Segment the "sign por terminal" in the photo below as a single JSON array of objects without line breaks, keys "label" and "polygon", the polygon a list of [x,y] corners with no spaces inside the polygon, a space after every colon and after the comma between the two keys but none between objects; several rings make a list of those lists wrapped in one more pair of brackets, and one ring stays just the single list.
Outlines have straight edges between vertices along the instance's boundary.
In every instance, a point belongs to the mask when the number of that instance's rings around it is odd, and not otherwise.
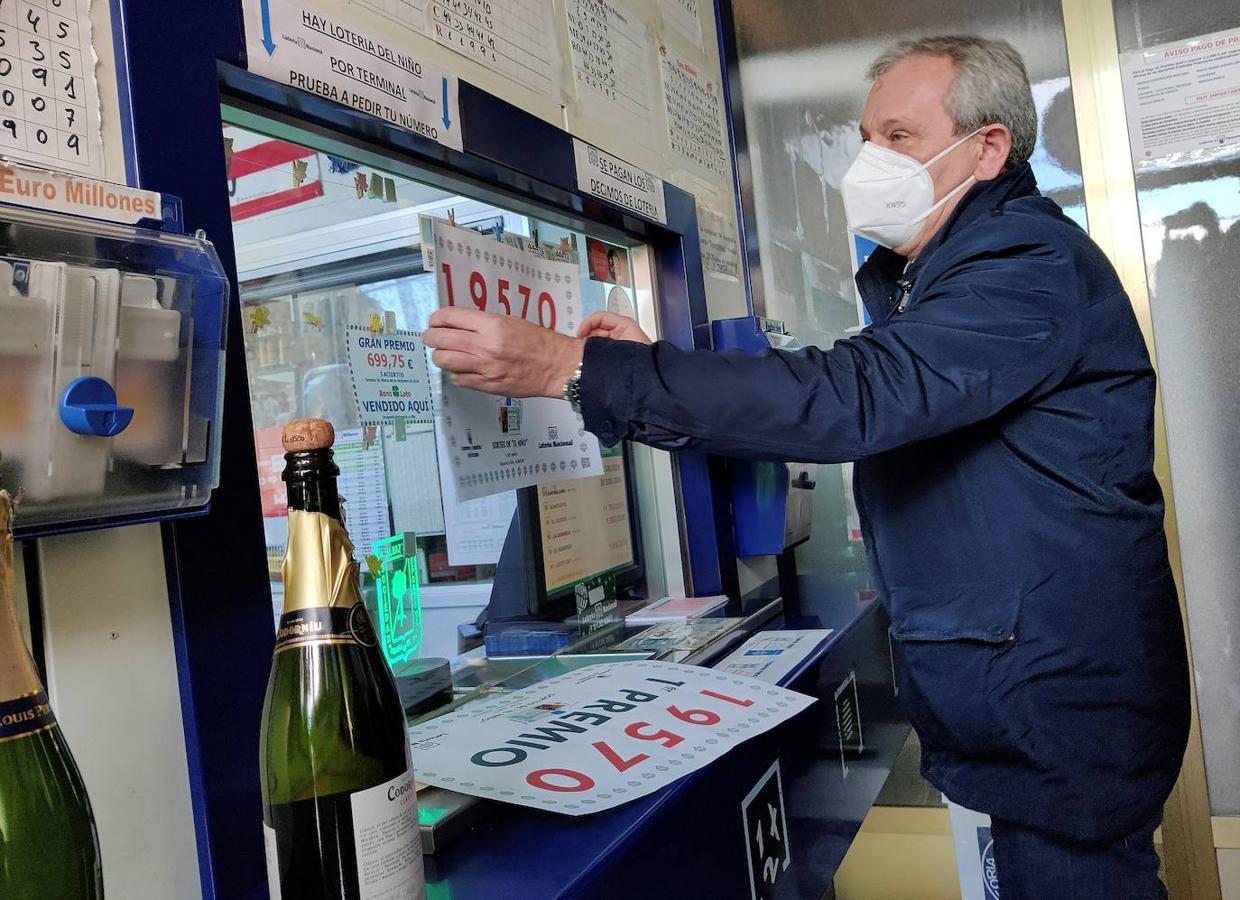
[{"label": "sign por terminal", "polygon": [[248,0],[244,3],[249,70],[360,111],[453,149],[463,149],[455,78],[427,64],[405,49],[404,45],[391,44],[317,8],[314,4],[281,0]]}]

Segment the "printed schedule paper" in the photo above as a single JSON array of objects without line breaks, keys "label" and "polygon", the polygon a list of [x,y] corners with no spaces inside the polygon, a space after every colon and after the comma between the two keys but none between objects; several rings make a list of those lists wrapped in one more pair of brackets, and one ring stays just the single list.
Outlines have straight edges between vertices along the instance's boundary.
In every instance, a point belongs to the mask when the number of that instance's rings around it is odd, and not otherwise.
[{"label": "printed schedule paper", "polygon": [[742,743],[773,728],[810,706],[815,699],[750,678],[733,676],[698,667],[651,661],[598,663],[513,692],[481,699],[409,730],[417,781],[471,795],[573,816],[604,811],[649,794],[709,764]]},{"label": "printed schedule paper", "polygon": [[[602,470],[599,445],[567,402],[556,399],[499,397],[464,388],[444,378],[442,386],[442,417],[450,468],[459,499],[469,500],[544,482],[601,474]],[[522,318],[534,324],[573,336],[581,319],[580,266],[548,259],[470,230],[436,220],[433,224],[434,259],[440,305],[477,309],[488,313]]]},{"label": "printed schedule paper", "polygon": [[0,4],[0,156],[49,169],[101,176],[105,173],[100,118],[100,109],[90,15],[91,0],[3,0]]}]

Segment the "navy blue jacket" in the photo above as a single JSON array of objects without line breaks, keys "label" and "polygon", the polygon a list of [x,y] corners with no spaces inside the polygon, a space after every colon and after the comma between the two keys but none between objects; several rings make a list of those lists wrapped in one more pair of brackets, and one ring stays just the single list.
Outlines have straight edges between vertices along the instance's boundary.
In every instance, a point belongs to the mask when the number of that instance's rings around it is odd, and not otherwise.
[{"label": "navy blue jacket", "polygon": [[[1133,310],[1111,265],[1089,237],[1040,194],[1028,165],[971,188],[948,222],[911,266],[891,251],[876,251],[857,277],[875,325],[825,351],[685,352],[675,347],[593,339],[586,344],[581,400],[586,426],[608,444],[627,438],[669,449],[692,448],[747,458],[833,462],[855,460],[855,487],[870,563],[890,618],[902,698],[923,745],[923,775],[952,801],[1075,841],[1112,840],[1158,816],[1180,768],[1188,731],[1188,675],[1181,619],[1163,531],[1164,504],[1153,470],[1155,377]],[[914,284],[901,310],[896,282],[903,276]]]}]

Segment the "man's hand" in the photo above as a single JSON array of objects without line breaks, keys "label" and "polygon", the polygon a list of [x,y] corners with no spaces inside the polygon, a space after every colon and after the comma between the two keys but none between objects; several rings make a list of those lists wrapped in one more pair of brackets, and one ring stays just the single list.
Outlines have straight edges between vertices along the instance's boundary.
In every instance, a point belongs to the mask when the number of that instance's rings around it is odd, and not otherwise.
[{"label": "man's hand", "polygon": [[577,337],[582,338],[601,337],[636,342],[649,345],[653,341],[633,319],[610,312],[596,312],[587,317],[578,328]]},{"label": "man's hand", "polygon": [[422,337],[424,343],[434,349],[433,362],[450,374],[455,384],[488,393],[518,398],[533,397],[562,398],[565,385],[581,363],[585,342],[518,319],[450,306],[434,312]]}]

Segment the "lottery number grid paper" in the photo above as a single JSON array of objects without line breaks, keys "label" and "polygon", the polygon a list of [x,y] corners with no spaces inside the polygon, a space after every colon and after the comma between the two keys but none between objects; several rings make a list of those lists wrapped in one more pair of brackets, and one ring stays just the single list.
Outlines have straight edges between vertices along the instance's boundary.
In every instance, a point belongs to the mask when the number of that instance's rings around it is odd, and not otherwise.
[{"label": "lottery number grid paper", "polygon": [[[615,2],[603,4],[593,0],[567,0],[566,7],[575,80],[578,88],[585,90],[584,105],[595,117],[605,121],[609,118],[608,106],[648,125],[652,109],[649,58],[650,45],[643,25],[634,13]],[[606,106],[598,109],[599,100]]]},{"label": "lottery number grid paper", "polygon": [[421,0],[350,0],[355,4],[371,10],[394,20],[408,27],[421,30],[425,24],[426,18],[426,3]]},{"label": "lottery number grid paper", "polygon": [[90,0],[0,0],[0,154],[14,160],[80,173],[102,175],[103,162],[98,125],[99,106],[89,17]]},{"label": "lottery number grid paper", "polygon": [[702,171],[722,179],[728,175],[727,137],[724,131],[720,88],[711,79],[704,77],[697,67],[664,45],[660,47],[661,67],[671,150],[682,160]]},{"label": "lottery number grid paper", "polygon": [[533,0],[435,0],[428,5],[428,28],[433,39],[463,55],[544,95],[550,94],[554,86],[554,33],[548,20],[550,4]]}]

